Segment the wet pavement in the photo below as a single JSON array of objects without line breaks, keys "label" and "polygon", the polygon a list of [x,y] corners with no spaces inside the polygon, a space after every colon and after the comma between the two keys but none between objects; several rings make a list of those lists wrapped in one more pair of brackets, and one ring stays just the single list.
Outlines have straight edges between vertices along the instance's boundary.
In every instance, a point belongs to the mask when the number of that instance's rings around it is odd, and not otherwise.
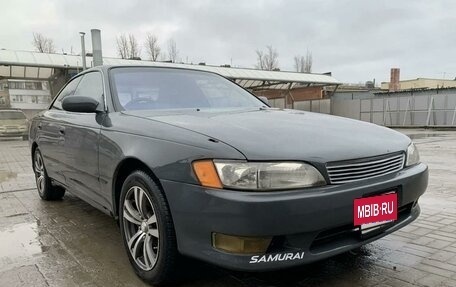
[{"label": "wet pavement", "polygon": [[[0,286],[147,286],[134,274],[122,245],[119,229],[113,219],[68,193],[62,201],[52,202],[40,201],[36,191],[31,168],[28,143],[17,140],[2,140],[0,147]],[[356,252],[347,253],[320,262],[282,271],[259,273],[232,272],[190,259],[183,260],[179,274],[181,286],[456,286],[456,131],[400,130],[412,137],[420,150],[421,159],[430,166],[430,181],[428,191],[420,201],[422,213],[419,219],[405,228],[376,242],[367,245]]]}]

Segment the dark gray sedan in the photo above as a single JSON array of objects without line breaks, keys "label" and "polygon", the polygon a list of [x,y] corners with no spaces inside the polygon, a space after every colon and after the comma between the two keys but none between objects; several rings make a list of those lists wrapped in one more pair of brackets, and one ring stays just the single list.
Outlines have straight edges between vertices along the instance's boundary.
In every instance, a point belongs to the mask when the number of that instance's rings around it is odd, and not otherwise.
[{"label": "dark gray sedan", "polygon": [[143,279],[152,283],[161,283],[172,279],[180,254],[196,258],[232,269],[258,271],[277,269],[315,261],[353,249],[382,237],[411,223],[420,213],[418,199],[426,190],[428,178],[427,166],[420,161],[417,149],[409,138],[395,131],[367,123],[333,116],[293,110],[274,109],[234,83],[216,74],[188,69],[122,66],[102,66],[85,71],[68,82],[50,106],[31,121],[30,134],[33,165],[40,197],[45,200],[61,199],[67,190],[118,220],[124,244],[135,272]]}]

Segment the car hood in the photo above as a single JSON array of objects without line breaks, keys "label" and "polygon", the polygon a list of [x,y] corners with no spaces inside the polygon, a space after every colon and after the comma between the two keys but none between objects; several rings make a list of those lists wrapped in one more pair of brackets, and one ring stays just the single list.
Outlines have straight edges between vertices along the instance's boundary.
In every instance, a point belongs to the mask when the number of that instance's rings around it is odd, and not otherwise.
[{"label": "car hood", "polygon": [[302,160],[322,162],[326,162],[375,156],[405,150],[410,142],[409,138],[402,134],[391,129],[360,121],[334,116],[294,110],[268,109],[256,110],[196,111],[188,111],[184,112],[174,111],[135,111],[123,112],[130,115],[157,121],[203,134],[223,142],[239,150],[248,160]]}]

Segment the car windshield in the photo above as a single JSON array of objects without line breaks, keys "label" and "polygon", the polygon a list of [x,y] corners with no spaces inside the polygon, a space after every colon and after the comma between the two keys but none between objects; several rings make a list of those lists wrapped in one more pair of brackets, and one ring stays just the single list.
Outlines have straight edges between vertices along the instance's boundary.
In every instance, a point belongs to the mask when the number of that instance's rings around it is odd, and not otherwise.
[{"label": "car windshield", "polygon": [[165,68],[116,68],[111,70],[113,86],[113,91],[124,110],[184,109],[188,108],[213,109],[260,107],[266,105],[257,98],[232,82],[220,76],[210,73],[197,71]]},{"label": "car windshield", "polygon": [[13,120],[26,119],[25,115],[21,112],[17,111],[0,111],[0,120]]}]

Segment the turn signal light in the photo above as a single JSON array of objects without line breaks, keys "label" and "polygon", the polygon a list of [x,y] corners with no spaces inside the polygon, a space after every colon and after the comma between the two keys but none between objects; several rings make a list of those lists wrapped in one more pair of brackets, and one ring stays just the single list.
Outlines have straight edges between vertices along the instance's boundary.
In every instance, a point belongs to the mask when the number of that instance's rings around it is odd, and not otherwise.
[{"label": "turn signal light", "polygon": [[214,248],[230,253],[243,254],[262,254],[266,252],[272,240],[272,237],[252,237],[234,236],[217,233],[212,233],[212,244]]},{"label": "turn signal light", "polygon": [[217,188],[221,188],[223,187],[213,162],[212,160],[200,160],[198,161],[194,161],[192,164],[195,173],[201,185],[206,187]]}]

